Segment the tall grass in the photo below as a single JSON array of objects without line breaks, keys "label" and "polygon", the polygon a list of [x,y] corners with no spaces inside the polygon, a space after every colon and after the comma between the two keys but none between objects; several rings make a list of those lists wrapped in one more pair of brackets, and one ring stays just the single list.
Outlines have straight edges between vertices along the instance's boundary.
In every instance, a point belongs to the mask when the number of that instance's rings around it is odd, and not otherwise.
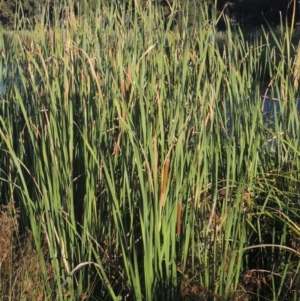
[{"label": "tall grass", "polygon": [[[297,107],[299,72],[299,46],[290,44],[293,28],[282,25],[282,36],[278,38],[270,30],[248,42],[240,30],[232,29],[225,16],[210,13],[205,5],[199,8],[199,27],[188,31],[188,12],[175,1],[166,20],[162,18],[164,12],[151,2],[145,7],[135,2],[135,9],[126,11],[100,2],[96,10],[77,19],[69,10],[63,23],[56,19],[54,28],[37,23],[31,39],[24,40],[16,33],[8,38],[1,33],[1,73],[7,87],[1,97],[0,132],[0,175],[1,203],[14,202],[20,209],[20,226],[31,230],[44,286],[42,294],[44,300],[178,300],[299,300],[299,270],[299,112]],[[221,46],[215,25],[221,17],[228,26]],[[271,48],[269,38],[276,39],[276,48]]]}]

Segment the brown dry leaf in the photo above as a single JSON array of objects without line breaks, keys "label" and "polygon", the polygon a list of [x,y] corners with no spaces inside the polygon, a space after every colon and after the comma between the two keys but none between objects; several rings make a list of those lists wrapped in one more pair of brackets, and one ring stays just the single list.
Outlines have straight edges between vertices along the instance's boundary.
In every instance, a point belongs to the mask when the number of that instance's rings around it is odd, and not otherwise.
[{"label": "brown dry leaf", "polygon": [[42,291],[40,292],[39,293],[36,298],[36,301],[38,301],[42,300],[43,296],[43,292]]}]

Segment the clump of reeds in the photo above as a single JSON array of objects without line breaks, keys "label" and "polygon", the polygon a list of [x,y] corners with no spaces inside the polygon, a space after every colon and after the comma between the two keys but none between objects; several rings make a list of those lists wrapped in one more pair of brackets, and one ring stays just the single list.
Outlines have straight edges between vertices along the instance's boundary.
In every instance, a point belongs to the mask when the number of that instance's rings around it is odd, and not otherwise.
[{"label": "clump of reeds", "polygon": [[[5,201],[13,197],[22,209],[18,218],[22,226],[30,229],[41,274],[47,279],[50,264],[52,281],[44,283],[44,297],[58,300],[87,298],[103,300],[192,300],[197,297],[220,300],[252,299],[253,295],[272,300],[282,300],[287,296],[295,301],[299,296],[299,253],[296,241],[299,234],[299,120],[297,110],[298,88],[298,58],[291,51],[292,28],[282,25],[280,39],[271,31],[246,42],[242,30],[233,29],[225,15],[210,14],[205,4],[199,8],[199,22],[195,30],[190,30],[187,9],[176,1],[170,6],[167,24],[163,20],[162,12],[149,2],[145,7],[137,2],[131,13],[100,3],[97,9],[78,17],[70,13],[59,27],[48,28],[42,24],[37,25],[39,37],[34,36],[25,45],[18,35],[14,44],[5,43],[3,47],[3,69],[7,82],[0,109],[1,193]],[[215,25],[223,17],[227,28],[221,47]],[[178,16],[180,11],[180,23],[172,30],[172,19]],[[270,44],[270,35],[276,43],[276,50]]]}]

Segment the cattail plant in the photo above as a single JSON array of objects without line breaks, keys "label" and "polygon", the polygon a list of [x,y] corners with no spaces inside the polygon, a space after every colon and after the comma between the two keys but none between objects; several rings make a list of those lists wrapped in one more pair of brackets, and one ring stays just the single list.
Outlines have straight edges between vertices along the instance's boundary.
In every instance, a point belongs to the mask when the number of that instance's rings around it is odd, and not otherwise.
[{"label": "cattail plant", "polygon": [[[163,11],[150,1],[144,6],[136,0],[130,17],[116,6],[100,0],[95,9],[76,15],[68,13],[62,25],[52,27],[39,21],[24,40],[22,32],[0,32],[1,49],[0,78],[5,80],[0,106],[0,180],[1,204],[13,200],[20,213],[18,219],[20,229],[30,229],[44,291],[38,295],[46,300],[230,300],[290,300],[299,300],[299,190],[300,184],[298,92],[299,80],[299,46],[293,44],[293,26],[282,23],[279,36],[271,28],[265,28],[261,36],[247,38],[242,29],[232,27],[226,15],[210,11],[206,3],[198,7],[198,23],[191,27],[187,7],[178,1],[170,2],[167,23],[161,22]],[[221,20],[227,25],[220,41],[216,25]],[[170,26],[179,13],[176,28]]]}]

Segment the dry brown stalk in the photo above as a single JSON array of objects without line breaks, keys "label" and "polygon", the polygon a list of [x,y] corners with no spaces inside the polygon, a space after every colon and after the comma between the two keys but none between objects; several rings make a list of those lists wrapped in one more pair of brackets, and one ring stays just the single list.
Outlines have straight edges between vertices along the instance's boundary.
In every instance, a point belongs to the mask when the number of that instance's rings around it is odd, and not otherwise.
[{"label": "dry brown stalk", "polygon": [[298,88],[300,73],[299,74],[300,66],[300,45],[299,45],[297,50],[297,54],[295,60],[294,66],[293,79],[293,84],[295,89],[299,89]]},{"label": "dry brown stalk", "polygon": [[169,172],[170,160],[168,159],[166,159],[163,169],[163,175],[162,184],[160,200],[160,205],[164,207],[165,201],[166,190],[168,177]]}]

